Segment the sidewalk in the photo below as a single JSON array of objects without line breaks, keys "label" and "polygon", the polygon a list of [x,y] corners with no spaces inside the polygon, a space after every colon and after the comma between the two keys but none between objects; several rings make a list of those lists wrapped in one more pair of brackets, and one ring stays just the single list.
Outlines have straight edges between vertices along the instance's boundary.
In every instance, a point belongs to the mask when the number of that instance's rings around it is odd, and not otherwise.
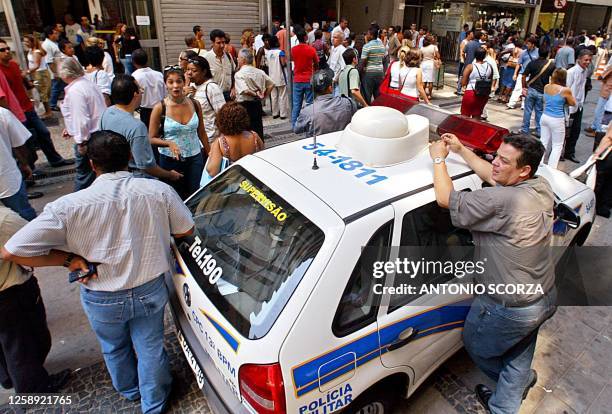
[{"label": "sidewalk", "polygon": [[[543,327],[539,336],[534,364],[539,374],[538,385],[531,391],[519,413],[612,413],[612,308],[566,308],[561,309]],[[139,404],[126,401],[113,390],[103,362],[98,343],[81,308],[77,286],[68,284],[65,268],[44,268],[36,270],[47,311],[47,317],[53,340],[53,345],[46,364],[49,371],[53,372],[69,367],[77,371],[64,392],[75,395],[75,403],[63,411],[56,408],[36,409],[27,412],[65,412],[126,413],[139,412]],[[474,386],[479,382],[490,383],[474,365],[464,351],[460,351],[448,361],[408,400],[400,404],[396,413],[450,414],[459,413],[484,413],[473,393]],[[170,413],[206,413],[210,411],[174,338],[172,322],[167,318],[167,343],[176,384],[177,397],[173,402]],[[46,179],[44,184],[33,189],[46,193],[44,197],[33,201],[33,205],[40,213],[46,203],[72,191],[73,175],[66,174]],[[501,105],[492,102],[487,105],[490,122],[515,130],[522,124],[522,110],[508,110]],[[265,145],[272,146],[297,137],[291,132],[288,122],[279,122],[266,117],[266,134],[272,135]],[[612,221],[597,217],[587,244],[612,246]],[[461,99],[453,94],[454,88],[434,90],[435,103],[457,113]],[[61,120],[59,125],[50,128],[58,151],[65,157],[72,157],[72,144],[60,138],[62,126]],[[592,147],[592,138],[582,135],[577,145],[577,155],[580,160],[586,160]],[[585,110],[584,126],[591,120],[598,89],[589,93]],[[0,390],[0,413],[15,412],[5,405],[12,391]],[[569,171],[578,165],[566,162],[560,167]],[[447,75],[446,83],[452,84],[451,75]]]}]

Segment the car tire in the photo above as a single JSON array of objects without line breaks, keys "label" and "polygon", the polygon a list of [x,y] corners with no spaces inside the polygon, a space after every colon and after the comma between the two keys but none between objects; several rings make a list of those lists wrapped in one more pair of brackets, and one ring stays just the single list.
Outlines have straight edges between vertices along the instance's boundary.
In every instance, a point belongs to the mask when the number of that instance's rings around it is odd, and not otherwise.
[{"label": "car tire", "polygon": [[396,392],[385,390],[381,388],[375,388],[369,391],[368,391],[356,399],[352,404],[347,407],[346,413],[355,414],[390,414],[398,399],[397,390]]}]

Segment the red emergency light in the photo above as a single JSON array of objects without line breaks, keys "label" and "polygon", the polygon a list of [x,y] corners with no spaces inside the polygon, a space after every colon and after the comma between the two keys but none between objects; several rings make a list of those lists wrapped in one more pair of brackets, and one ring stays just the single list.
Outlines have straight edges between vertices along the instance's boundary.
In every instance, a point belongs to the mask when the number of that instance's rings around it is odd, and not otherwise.
[{"label": "red emergency light", "polygon": [[435,107],[419,103],[411,99],[400,94],[391,94],[381,91],[381,94],[376,98],[372,104],[374,106],[384,106],[394,108],[405,114],[417,114],[428,118],[430,122],[430,128],[440,135],[447,133],[452,133],[456,135],[463,144],[477,152],[488,154],[492,154],[496,152],[505,136],[509,134],[508,129],[504,128],[485,122],[455,114],[449,112]]}]

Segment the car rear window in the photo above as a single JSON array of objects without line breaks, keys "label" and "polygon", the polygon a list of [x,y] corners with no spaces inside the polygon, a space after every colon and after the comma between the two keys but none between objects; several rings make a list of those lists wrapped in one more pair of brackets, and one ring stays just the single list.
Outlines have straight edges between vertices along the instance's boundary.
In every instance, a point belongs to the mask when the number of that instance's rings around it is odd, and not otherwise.
[{"label": "car rear window", "polygon": [[245,337],[252,339],[261,338],[269,331],[317,254],[324,240],[324,233],[296,209],[242,167],[234,165],[214,181],[194,195],[186,204],[194,216],[196,228],[195,234],[180,243],[179,250],[192,275],[207,296],[230,323]]}]

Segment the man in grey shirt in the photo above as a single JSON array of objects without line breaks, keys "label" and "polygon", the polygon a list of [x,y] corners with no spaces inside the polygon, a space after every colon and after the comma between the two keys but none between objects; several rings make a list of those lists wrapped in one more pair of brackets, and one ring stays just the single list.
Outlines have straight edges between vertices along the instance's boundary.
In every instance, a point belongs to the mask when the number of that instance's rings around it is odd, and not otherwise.
[{"label": "man in grey shirt", "polygon": [[[482,159],[468,149],[453,134],[444,134],[441,140],[430,145],[430,153],[434,163],[434,186],[437,202],[441,207],[449,209],[453,225],[470,230],[477,249],[478,260],[486,260],[486,271],[475,281],[480,284],[516,288],[529,285],[540,287],[530,292],[511,294],[483,294],[476,297],[466,318],[463,335],[465,348],[481,370],[497,383],[495,392],[491,392],[485,385],[477,384],[476,393],[482,405],[493,413],[517,413],[529,390],[537,382],[537,373],[530,368],[540,325],[553,314],[556,307],[556,290],[554,286],[554,268],[549,248],[552,235],[554,196],[549,183],[542,177],[534,176],[545,151],[540,141],[532,137],[519,134],[505,137],[492,164]],[[450,150],[459,154],[482,180],[492,186],[471,192],[455,191],[444,161]]]},{"label": "man in grey shirt", "polygon": [[319,135],[338,131],[343,129],[350,123],[352,116],[357,111],[357,106],[353,100],[344,96],[333,97],[333,86],[334,72],[329,69],[323,69],[314,73],[311,81],[316,97],[313,102],[302,109],[296,121],[294,129],[295,134],[306,133],[306,136]]},{"label": "man in grey shirt", "polygon": [[193,234],[194,223],[190,212],[173,189],[160,181],[135,177],[127,171],[131,148],[125,138],[111,131],[97,131],[88,139],[87,154],[97,178],[90,187],[62,197],[46,205],[43,213],[20,230],[2,248],[2,259],[27,267],[66,266],[71,271],[81,270],[88,273],[91,264],[96,264],[92,276],[82,279],[81,299],[84,310],[99,341],[113,385],[124,397],[133,400],[141,399],[141,410],[146,413],[161,413],[166,409],[172,381],[168,357],[164,348],[164,308],[169,298],[163,276],[171,267],[171,237],[180,238]]},{"label": "man in grey shirt", "polygon": [[558,68],[568,69],[575,64],[575,52],[573,47],[574,43],[574,37],[568,37],[565,43],[557,52],[555,59],[555,67]]}]

